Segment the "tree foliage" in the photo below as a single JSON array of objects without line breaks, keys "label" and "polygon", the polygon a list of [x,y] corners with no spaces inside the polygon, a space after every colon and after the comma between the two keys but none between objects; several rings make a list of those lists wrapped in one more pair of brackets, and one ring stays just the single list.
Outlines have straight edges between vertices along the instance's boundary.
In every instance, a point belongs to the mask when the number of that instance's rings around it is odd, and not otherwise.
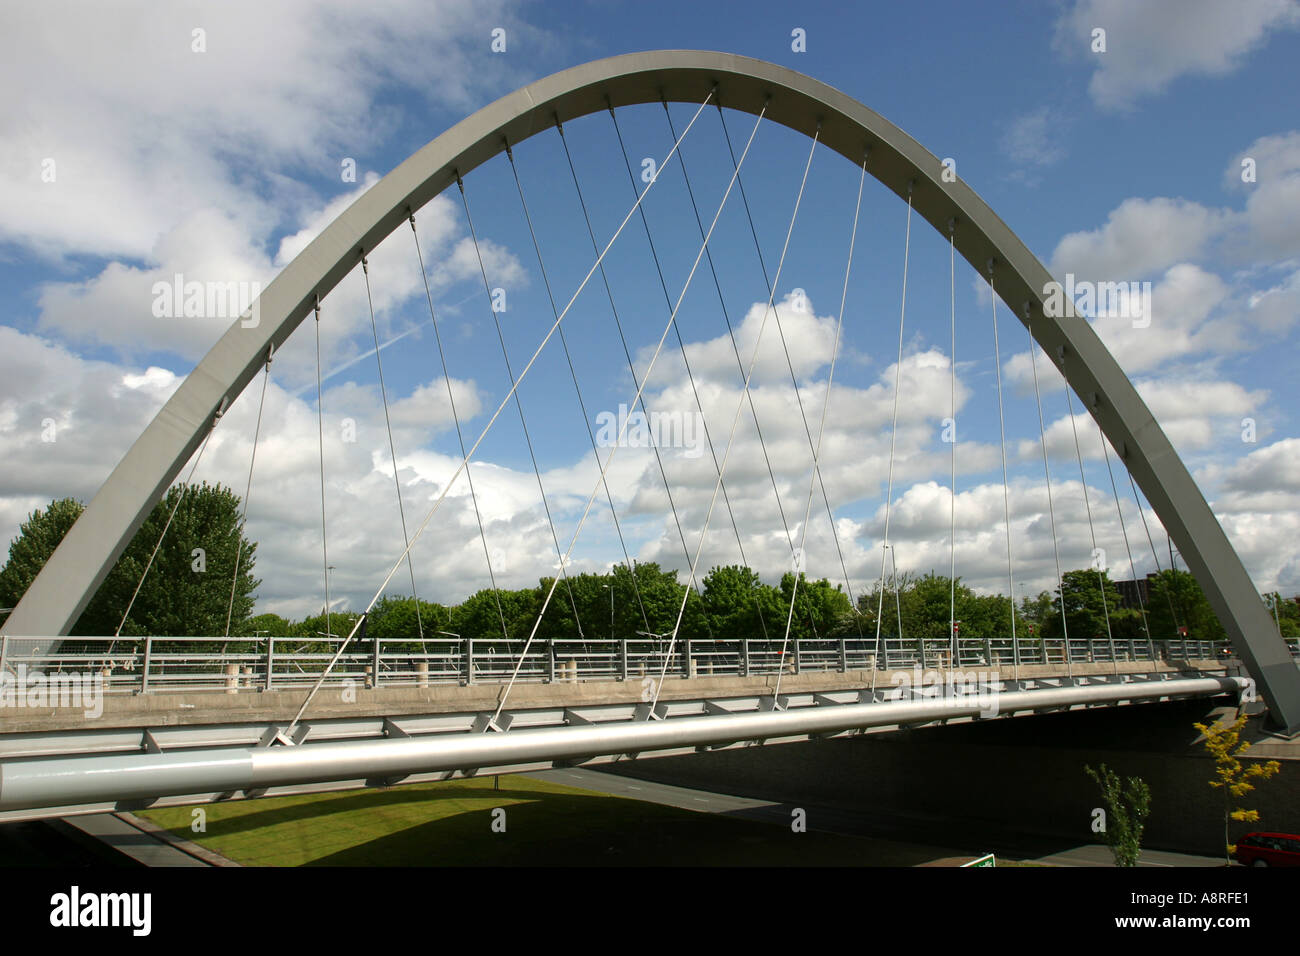
[{"label": "tree foliage", "polygon": [[1300,637],[1300,604],[1293,600],[1284,600],[1278,592],[1272,592],[1266,596],[1266,605],[1275,619],[1275,623],[1282,637],[1286,639],[1292,639]]},{"label": "tree foliage", "polygon": [[1107,813],[1103,831],[1114,858],[1116,866],[1123,867],[1135,866],[1140,856],[1142,835],[1150,812],[1150,789],[1140,777],[1129,777],[1121,784],[1119,777],[1102,762],[1098,771],[1085,764],[1085,772],[1100,786]]},{"label": "tree foliage", "polygon": [[1062,603],[1064,607],[1064,625],[1071,639],[1103,640],[1109,638],[1116,640],[1143,639],[1141,612],[1122,607],[1119,590],[1103,569],[1088,568],[1066,571],[1049,610],[1042,614],[1040,633],[1043,637],[1058,639],[1062,636]]},{"label": "tree foliage", "polygon": [[[117,634],[120,623],[122,635],[219,636],[225,634],[228,607],[231,635],[246,634],[259,581],[253,577],[257,545],[241,535],[238,497],[229,488],[205,483],[199,486],[174,486],[149,514],[71,629],[72,635],[103,636]],[[8,561],[0,572],[0,604],[14,607],[84,509],[80,502],[66,497],[32,513],[10,545]]]},{"label": "tree foliage", "polygon": [[1148,605],[1148,614],[1153,638],[1157,640],[1176,640],[1180,638],[1180,628],[1186,627],[1186,639],[1213,641],[1226,639],[1226,632],[1210,605],[1199,584],[1191,573],[1174,569],[1167,569],[1158,573],[1152,580]]}]

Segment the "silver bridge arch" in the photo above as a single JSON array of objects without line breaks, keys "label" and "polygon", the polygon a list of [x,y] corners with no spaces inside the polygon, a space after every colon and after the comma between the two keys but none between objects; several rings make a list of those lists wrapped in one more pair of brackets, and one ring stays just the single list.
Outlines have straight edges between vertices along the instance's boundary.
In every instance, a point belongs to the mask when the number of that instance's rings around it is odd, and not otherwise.
[{"label": "silver bridge arch", "polygon": [[119,463],[9,617],[4,632],[12,636],[65,635],[129,541],[219,417],[300,323],[359,260],[421,207],[472,170],[517,142],[577,117],[622,106],[667,101],[700,104],[709,94],[722,107],[757,114],[819,140],[857,165],[868,154],[867,172],[900,197],[911,195],[914,210],[946,237],[953,221],[955,249],[982,275],[993,263],[997,293],[1050,356],[1116,450],[1195,574],[1268,706],[1272,723],[1290,733],[1300,732],[1300,674],[1245,569],[1195,482],[1141,398],[1091,327],[1066,300],[1061,319],[1043,311],[1051,275],[1003,221],[959,178],[946,183],[940,160],[896,126],[851,97],[812,78],[771,63],[725,53],[698,51],[653,51],[603,59],[556,73],[495,101],[428,143],[354,202],[275,278],[254,304],[254,317],[235,322],[190,374]]}]

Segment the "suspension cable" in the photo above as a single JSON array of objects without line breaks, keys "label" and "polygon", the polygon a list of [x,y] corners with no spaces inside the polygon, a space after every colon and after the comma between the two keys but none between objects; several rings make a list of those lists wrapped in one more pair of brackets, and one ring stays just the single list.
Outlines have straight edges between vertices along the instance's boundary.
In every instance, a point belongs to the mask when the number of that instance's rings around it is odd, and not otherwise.
[{"label": "suspension cable", "polygon": [[[191,467],[188,477],[182,484],[181,489],[150,555],[145,567],[129,601],[114,635],[114,639],[118,638],[139,593],[166,534],[184,496],[191,484],[193,477],[213,432],[223,413],[219,410],[213,418],[198,454]],[[113,648],[110,643],[110,653]]]},{"label": "suspension cable", "polygon": [[1118,662],[1116,658],[1114,639],[1110,621],[1106,588],[1106,579],[1100,552],[1098,548],[1090,504],[1090,500],[1082,456],[1072,404],[1071,389],[1067,382],[1065,389],[1067,400],[1067,407],[1073,433],[1075,447],[1080,470],[1084,501],[1087,515],[1094,560],[1097,564],[1098,579],[1102,597],[1103,611],[1113,672],[1118,674]]},{"label": "suspension cable", "polygon": [[[642,392],[643,383],[637,376],[637,370],[632,358],[632,351],[628,345],[628,338],[623,329],[623,322],[620,318],[619,311],[614,301],[614,291],[610,285],[610,278],[601,263],[601,280],[604,287],[604,294],[610,303],[610,308],[623,350],[623,358],[628,364],[628,375],[632,376],[632,387],[637,390],[638,397],[632,407],[641,406],[641,415],[645,415],[646,421],[650,421],[650,409]],[[649,429],[649,442],[663,487],[664,496],[668,497],[668,510],[672,515],[672,522],[677,531],[677,539],[680,543],[682,556],[690,563],[690,549],[686,541],[686,533],[681,523],[681,516],[677,510],[677,503],[672,496],[672,486],[668,480],[668,472],[663,463],[663,455],[659,453],[659,445],[655,438],[653,429]],[[591,219],[577,174],[577,169],[573,161],[573,154],[569,152],[568,141],[564,136],[564,127],[556,116],[555,128],[564,147],[564,159],[568,161],[569,173],[573,179],[573,190],[577,195],[578,205],[582,210],[582,219],[585,223],[593,250],[598,250],[594,229],[591,226]],[[649,618],[646,618],[646,633],[650,632]],[[679,137],[677,155],[680,161],[681,154]],[[764,105],[760,117],[768,108]],[[656,176],[651,182],[659,181]],[[681,137],[685,137],[684,129]]]},{"label": "suspension cable", "polygon": [[[410,544],[405,518],[394,442],[379,343],[366,256],[363,254],[361,260],[363,275],[365,282],[370,321],[375,347],[375,354],[390,453],[393,463],[393,473],[395,489],[404,544]],[[423,643],[424,637],[421,612],[413,567],[413,558],[408,550],[407,561],[417,621],[417,631],[419,640]]]},{"label": "suspension cable", "polygon": [[[861,610],[858,606],[829,500],[819,463],[816,470],[817,479],[826,509],[832,537],[844,579],[846,590],[855,619],[860,639],[863,638],[861,627]],[[774,288],[767,272],[761,246],[742,178],[737,175],[737,183],[765,285],[771,296]],[[730,157],[734,168],[736,164],[736,159],[721,103],[717,102],[716,106]]]},{"label": "suspension cable", "polygon": [[1109,452],[1109,444],[1102,430],[1099,422],[1095,422],[1104,456],[1116,506],[1130,570],[1134,580],[1134,589],[1137,595],[1143,623],[1143,630],[1147,634],[1149,644],[1151,639],[1145,602],[1142,596],[1142,590],[1138,583],[1136,569],[1124,519],[1121,502],[1110,461]]},{"label": "suspension cable", "polygon": [[[746,383],[744,394],[753,420],[789,550],[796,563],[794,570],[797,578],[801,570],[801,563],[798,559],[802,551],[796,553],[792,531],[787,520],[765,439],[751,391]],[[743,381],[745,370],[710,249],[706,251],[706,256],[739,375]],[[683,153],[680,158],[684,181],[699,233],[703,236],[704,229]],[[759,595],[755,592],[755,606],[763,639],[767,640],[767,633]],[[664,99],[663,104],[670,133],[675,136],[675,130],[668,104]],[[809,615],[813,633],[816,638],[816,626],[809,609]],[[784,641],[782,655],[779,661],[784,661]]]},{"label": "suspension cable", "polygon": [[318,438],[320,478],[323,569],[325,592],[325,601],[326,633],[327,641],[333,637],[331,624],[328,553],[327,545],[325,486],[323,437],[323,405],[321,383],[320,340],[320,313],[319,296],[314,299],[317,392],[318,402]]},{"label": "suspension cable", "polygon": [[[454,393],[438,322],[431,298],[431,293],[419,243],[415,220],[413,213],[407,218],[411,227],[418,259],[425,286],[427,300],[449,401],[462,458],[464,472],[466,477],[496,608],[504,639],[509,641],[509,634],[501,602],[490,551],[486,539],[485,527],[472,478],[472,470],[469,466],[469,457],[466,452],[464,438],[454,397]],[[405,554],[409,557],[412,542],[408,542]],[[447,489],[455,482],[457,475],[448,481]],[[512,387],[511,396],[516,392]]]},{"label": "suspension cable", "polygon": [[[720,466],[682,335],[676,319],[676,310],[669,292],[649,226],[644,204],[638,210],[665,300],[672,317],[671,326],[678,345],[684,367],[704,432],[705,438],[716,473],[720,473]],[[632,189],[636,192],[636,184],[630,161],[614,109],[610,104],[608,111],[611,117]],[[748,566],[740,531],[731,506],[729,495],[724,484],[722,490],[724,501],[732,526],[742,564]],[[685,169],[684,156],[680,148],[678,152],[679,163]],[[693,588],[698,588],[698,583],[693,583]],[[668,666],[665,658],[664,667]],[[704,249],[708,252],[706,243]]]},{"label": "suspension cable", "polygon": [[[912,196],[913,182],[908,183],[908,202],[905,237],[905,244],[897,358],[895,373],[890,450],[880,585],[876,624],[876,652],[879,657],[883,610],[885,563],[890,548],[889,541],[896,437],[904,337],[904,330],[910,250],[910,231],[912,216]],[[888,648],[886,643],[885,664],[887,670],[889,662]],[[900,645],[902,640],[901,621],[900,623]],[[895,573],[895,588],[897,582]]]},{"label": "suspension cable", "polygon": [[[1157,575],[1163,576],[1159,555],[1154,543],[1146,517],[1145,510],[1141,504],[1135,483],[1131,471],[1127,473],[1134,498],[1156,566]],[[1171,588],[1164,588],[1169,607],[1172,621],[1176,629],[1179,627],[1177,614],[1172,601]],[[1171,562],[1171,576],[1174,569]]]},{"label": "suspension cable", "polygon": [[[549,506],[543,481],[524,413],[519,392],[515,387],[514,398],[526,444],[538,485],[541,500],[557,556],[561,558],[559,572],[564,578],[579,637],[583,637],[582,625],[565,562],[562,556],[553,518]],[[489,305],[501,347],[504,362],[512,387],[516,384],[497,310],[491,304],[492,293],[467,200],[467,194],[462,180],[457,173],[457,184],[461,197]],[[506,150],[513,164],[512,150],[507,142]]]},{"label": "suspension cable", "polygon": [[[731,188],[730,182],[727,190],[724,194],[712,224],[699,253],[697,254],[676,306],[673,310],[657,344],[643,379],[631,403],[634,406],[640,401],[644,388],[648,383],[654,367],[661,353],[669,331],[672,327],[676,317],[676,313],[684,298],[697,269],[705,247],[715,227],[724,207]],[[624,440],[630,418],[622,422],[617,440],[610,449],[597,481],[588,498],[564,556],[565,561],[571,555],[591,510],[592,505],[616,453]],[[524,651],[512,674],[509,682],[500,697],[497,708],[493,716],[488,722],[488,728],[500,730],[497,722],[519,673],[519,670],[553,596],[559,579],[553,579],[524,647]],[[689,131],[712,95],[711,91],[669,153],[669,159],[676,153],[681,142]],[[614,238],[616,238],[650,189],[657,180],[657,176],[652,178],[646,189],[639,196],[637,202],[625,218]],[[760,113],[750,138],[751,144],[764,115]],[[603,256],[603,252],[584,280],[583,286],[599,265]],[[690,588],[689,583],[685,593],[689,596]],[[668,659],[666,656],[663,664],[666,668]],[[662,170],[668,160],[658,168]],[[671,646],[667,653],[671,657]]]},{"label": "suspension cable", "polygon": [[264,369],[264,374],[258,408],[257,419],[250,458],[250,463],[245,495],[242,504],[242,511],[240,519],[235,566],[225,625],[224,636],[229,638],[235,596],[243,547],[243,530],[246,524],[251,492],[251,485],[262,420],[270,368],[275,348],[272,344],[268,349]]},{"label": "suspension cable", "polygon": [[[950,412],[953,431],[952,435],[951,462],[952,489],[950,497],[950,623],[948,636],[951,648],[950,667],[955,667],[958,655],[958,642],[955,612],[955,525],[956,479],[957,470],[956,459],[957,430],[956,425],[956,366],[955,321],[955,217],[948,220],[950,243]],[[1011,597],[1014,612],[1014,593]]]},{"label": "suspension cable", "polygon": [[[822,407],[812,467],[810,471],[807,496],[799,546],[801,553],[805,545],[813,497],[816,485],[815,481],[825,427],[835,368],[840,346],[847,294],[866,173],[866,156],[864,155],[850,239],[840,306],[836,326],[836,332]],[[796,571],[781,654],[778,660],[783,663],[786,648],[789,638],[798,586],[802,574]],[[778,667],[778,675],[773,694],[775,700],[779,701],[779,692],[784,666]]]},{"label": "suspension cable", "polygon": [[[673,312],[663,330],[636,396],[630,404],[635,405],[639,398],[653,371],[654,366],[661,354],[677,310],[679,309],[697,270],[704,251],[722,213],[735,181],[734,173],[720,202],[708,232],[700,249],[696,256]],[[569,545],[569,553],[576,545],[577,541],[600,486],[598,481],[588,498],[585,508]],[[629,423],[625,421],[621,427],[618,440],[611,449],[602,470],[602,475],[607,471],[619,446],[622,442]],[[534,635],[541,619],[554,593],[556,581],[553,581],[552,585],[533,628]],[[746,154],[751,145],[763,118],[763,112],[760,112],[753,129],[746,147]],[[694,581],[693,570],[692,566],[692,576],[687,585],[681,607],[683,612]],[[672,644],[671,642],[664,660],[664,672],[672,653]],[[498,717],[504,704],[504,696],[496,712]],[[653,714],[655,705],[653,702],[647,712],[648,716]],[[679,611],[677,624],[680,625],[681,611]],[[684,137],[689,129],[689,124],[682,136]],[[674,641],[676,634],[676,625],[673,632]],[[492,723],[494,726],[496,718],[494,715]],[[528,640],[532,641],[532,634]],[[701,536],[701,545],[704,540]]]},{"label": "suspension cable", "polygon": [[1062,624],[1065,655],[1068,675],[1072,676],[1072,657],[1069,640],[1065,609],[1064,586],[1060,564],[1058,543],[1057,539],[1044,422],[1036,365],[1037,344],[1030,329],[1031,315],[1029,305],[1026,301],[1023,311],[1030,349],[1031,367],[1033,374],[1037,411],[1040,424],[1040,441],[1044,464],[1050,524],[1052,535]]},{"label": "suspension cable", "polygon": [[[690,569],[690,581],[694,582],[699,559],[702,554],[713,510],[716,504],[744,404],[743,395],[736,407],[720,467],[718,480],[715,486],[695,554]],[[812,139],[800,186],[785,239],[776,275],[776,281],[778,282],[788,250],[807,181],[812,159],[819,141],[820,123]],[[774,292],[770,292],[746,376],[746,386],[751,379],[756,366],[763,335],[768,317],[772,312]],[[668,653],[670,658],[687,604],[684,596],[672,633]],[[663,682],[666,676],[667,662],[666,657],[657,685],[651,707],[651,714],[657,705]],[[739,173],[739,164],[728,187],[728,194]],[[717,215],[712,225],[716,226]],[[775,706],[779,707],[779,702],[774,701]],[[711,235],[713,226],[709,229]]]},{"label": "suspension cable", "polygon": [[[509,402],[515,391],[534,365],[536,361],[620,235],[635,211],[654,184],[653,178],[625,217],[591,267],[550,329],[534,351],[509,392],[501,401],[472,446],[435,500],[403,553],[394,564],[366,607],[368,613],[440,507],[461,472],[465,471],[470,460]],[[288,740],[320,687],[361,625],[364,615],[354,625],[349,635],[310,692],[283,736]],[[682,134],[683,139],[713,96],[711,90]],[[658,168],[663,169],[671,160],[677,149],[680,138]],[[413,213],[408,209],[408,217],[413,221]]]},{"label": "suspension cable", "polygon": [[[649,422],[649,411],[641,391],[642,383],[637,374],[620,316],[613,296],[610,282],[603,263],[598,267],[633,385],[639,396],[633,407],[639,403],[643,415]],[[648,430],[649,442],[664,488],[684,556],[689,560],[689,549],[658,444],[652,430]],[[594,251],[598,248],[590,216],[563,129],[557,117],[557,126],[585,223]],[[642,610],[646,631],[650,630],[648,619]]]},{"label": "suspension cable", "polygon": [[[1000,433],[1000,444],[1003,480],[1004,520],[1006,532],[1011,634],[1013,653],[1013,678],[1019,680],[1020,657],[1016,633],[1015,592],[1012,549],[1012,532],[1009,507],[1009,485],[1006,447],[1005,420],[997,312],[997,296],[994,285],[994,259],[989,259],[987,265],[995,354],[994,359],[997,387]],[[1046,663],[1046,652],[1044,644],[1044,663]],[[1045,640],[1040,633],[1040,641]]]},{"label": "suspension cable", "polygon": [[[512,150],[507,152],[525,220],[527,224],[553,315],[558,317],[558,311],[540,247],[522,188],[521,179],[515,163]],[[603,484],[612,519],[625,561],[631,575],[635,599],[646,631],[649,631],[649,624],[634,567],[618,516],[611,491],[607,479]],[[561,326],[559,333],[562,347],[575,389],[580,411],[589,438],[595,462],[599,462],[599,453],[565,333]],[[557,126],[563,142],[563,132],[557,120]],[[614,581],[611,575],[611,589]]]}]

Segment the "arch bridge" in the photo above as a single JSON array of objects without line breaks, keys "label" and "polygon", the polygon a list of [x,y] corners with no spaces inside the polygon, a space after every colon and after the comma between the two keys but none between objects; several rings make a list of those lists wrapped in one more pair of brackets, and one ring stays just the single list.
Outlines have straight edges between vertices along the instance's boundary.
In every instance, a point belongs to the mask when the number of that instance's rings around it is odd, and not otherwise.
[{"label": "arch bridge", "polygon": [[[1025,678],[1018,644],[1008,661],[1018,672],[980,685],[1002,695],[1003,714],[1252,691],[1263,697],[1274,725],[1290,734],[1300,731],[1300,671],[1210,507],[1137,391],[1069,298],[1053,297],[1053,277],[999,217],[933,154],[871,109],[821,82],[773,64],[719,52],[659,51],[614,57],[565,70],[507,95],[444,132],[365,192],[294,259],[198,364],[123,458],[16,607],[4,627],[10,666],[26,652],[33,661],[49,659],[141,525],[231,406],[293,332],[387,236],[415,221],[420,209],[485,163],[532,137],[554,133],[580,117],[642,104],[688,104],[695,112],[608,242],[591,233],[594,262],[572,297],[554,301],[554,322],[527,364],[510,367],[511,388],[476,441],[462,447],[461,465],[413,536],[403,529],[405,548],[370,603],[372,607],[405,561],[453,482],[469,470],[480,442],[517,393],[542,350],[563,342],[563,321],[656,184],[705,108],[748,114],[758,123],[778,123],[829,149],[896,195],[941,236],[983,277],[1065,379],[1168,531],[1226,629],[1246,676],[1230,677],[1213,663],[1165,670],[1129,657],[1122,672],[1113,640],[1106,668],[1076,673],[1068,639],[1056,667]],[[876,690],[875,673],[892,667],[879,639],[865,638],[861,668],[872,673],[870,688],[812,687],[782,697],[780,664],[770,684],[738,695],[662,693],[670,661],[679,662],[679,612],[650,701],[617,703],[597,712],[563,704],[524,713],[505,707],[521,668],[516,665],[494,708],[404,726],[383,712],[317,736],[307,710],[358,629],[345,640],[295,713],[238,729],[171,736],[142,713],[135,728],[63,731],[63,743],[0,742],[0,812],[9,814],[207,794],[262,793],[271,788],[374,781],[729,745],[739,742],[840,734],[932,720],[979,718],[981,703],[888,698]],[[733,175],[711,221],[708,201],[697,207],[701,243],[686,284],[695,276],[750,146],[738,137],[732,155]],[[562,568],[601,489],[618,521],[606,474],[612,448],[566,552],[550,522]],[[737,407],[725,448],[713,450],[717,476],[709,516],[717,502],[742,406]],[[800,401],[812,459],[805,527],[818,473],[819,446]],[[757,424],[749,387],[755,364],[737,355],[737,366]],[[708,520],[697,550],[685,549],[691,595]],[[768,285],[767,314],[775,314],[780,263]],[[660,354],[681,303],[672,307],[655,356]],[[653,360],[628,407],[642,403]],[[949,665],[963,660],[954,634]],[[855,672],[843,650],[839,673]],[[536,624],[518,659],[527,659]],[[564,577],[555,575],[547,605]]]}]

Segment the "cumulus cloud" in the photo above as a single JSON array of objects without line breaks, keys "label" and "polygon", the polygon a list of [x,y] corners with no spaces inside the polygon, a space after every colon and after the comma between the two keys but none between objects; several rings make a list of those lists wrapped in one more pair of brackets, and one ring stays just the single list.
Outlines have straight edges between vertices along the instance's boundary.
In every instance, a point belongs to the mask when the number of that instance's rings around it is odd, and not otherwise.
[{"label": "cumulus cloud", "polygon": [[1149,199],[1131,198],[1125,200],[1109,214],[1106,224],[1098,229],[1068,234],[1059,241],[1048,268],[1062,282],[1066,273],[1072,273],[1077,280],[1114,281],[1141,279],[1177,263],[1198,257],[1221,225],[1225,214],[1186,200],[1161,198]]},{"label": "cumulus cloud", "polygon": [[[8,146],[0,162],[0,204],[6,211],[0,237],[55,256],[73,253],[148,260],[160,238],[203,209],[223,209],[247,234],[264,235],[277,220],[312,206],[315,197],[284,175],[286,169],[340,181],[340,163],[347,156],[364,163],[364,144],[388,130],[393,114],[372,108],[376,94],[395,83],[463,110],[489,91],[517,86],[508,57],[492,57],[485,42],[463,42],[487,36],[488,25],[509,23],[517,38],[533,37],[545,48],[545,35],[516,19],[507,0],[481,2],[392,0],[359,6],[342,0],[274,3],[228,2],[201,9],[131,0],[113,7],[55,2],[39,9],[9,5],[0,15],[0,32],[10,40],[0,71],[5,87],[26,92],[0,119],[0,136]],[[46,158],[55,160],[55,181],[41,180]],[[204,52],[196,52],[194,30],[203,30]]]},{"label": "cumulus cloud", "polygon": [[1062,160],[1067,153],[1062,141],[1070,122],[1063,113],[1044,106],[1014,118],[1004,133],[999,147],[1014,166],[1009,178],[1032,184],[1037,184],[1036,173]]},{"label": "cumulus cloud", "polygon": [[[1077,59],[1087,58],[1094,66],[1088,92],[1099,106],[1110,109],[1131,107],[1141,96],[1158,94],[1184,75],[1221,76],[1236,70],[1251,52],[1266,42],[1270,33],[1300,26],[1300,5],[1292,0],[1241,0],[1227,5],[1216,0],[1151,0],[1137,5],[1123,0],[1076,0],[1057,20],[1054,44],[1057,50]],[[1092,52],[1093,30],[1105,29],[1106,52]]]}]

